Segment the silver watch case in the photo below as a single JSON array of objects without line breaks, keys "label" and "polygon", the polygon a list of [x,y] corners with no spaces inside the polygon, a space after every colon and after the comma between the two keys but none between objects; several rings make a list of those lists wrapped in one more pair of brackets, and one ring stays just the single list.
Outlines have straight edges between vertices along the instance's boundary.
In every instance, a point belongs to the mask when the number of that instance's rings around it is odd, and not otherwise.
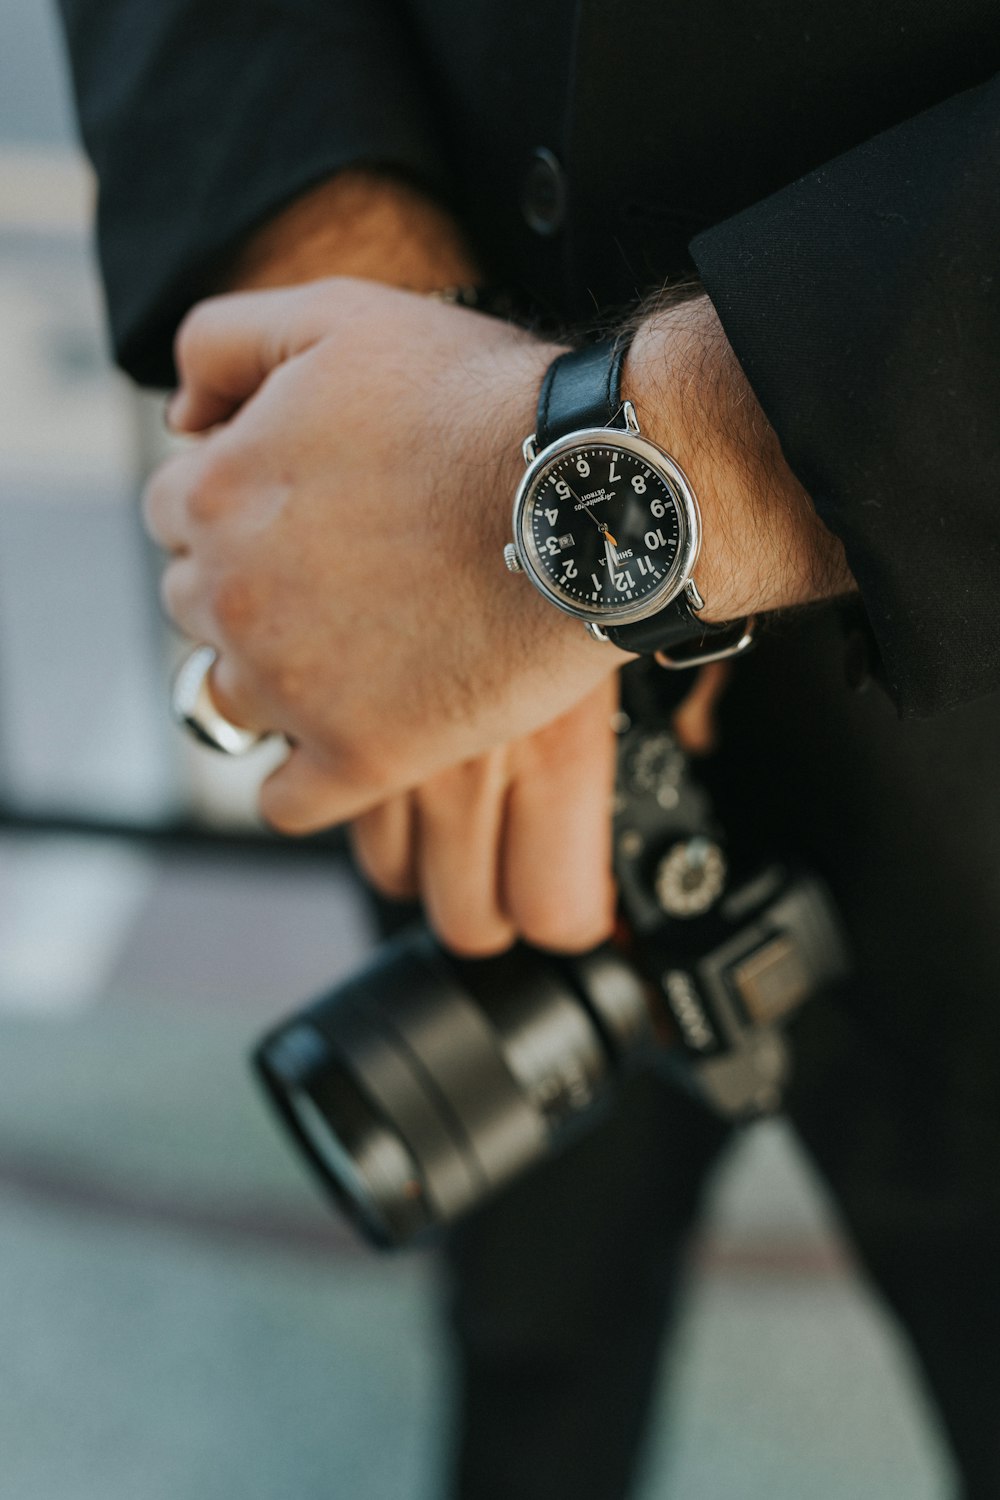
[{"label": "silver watch case", "polygon": [[[691,578],[699,555],[701,540],[701,517],[698,503],[688,478],[674,457],[640,434],[632,405],[626,402],[627,429],[603,427],[580,429],[563,436],[536,454],[534,436],[527,438],[523,446],[527,467],[516,492],[513,509],[513,537],[517,558],[525,574],[542,594],[564,612],[591,624],[614,626],[628,624],[651,617],[670,605],[691,585],[690,596],[695,609],[702,603]],[[552,462],[577,449],[598,444],[606,446],[611,441],[624,451],[632,453],[663,475],[679,503],[680,547],[667,575],[652,595],[635,604],[614,609],[572,604],[561,597],[547,583],[528,523],[529,501]]]}]

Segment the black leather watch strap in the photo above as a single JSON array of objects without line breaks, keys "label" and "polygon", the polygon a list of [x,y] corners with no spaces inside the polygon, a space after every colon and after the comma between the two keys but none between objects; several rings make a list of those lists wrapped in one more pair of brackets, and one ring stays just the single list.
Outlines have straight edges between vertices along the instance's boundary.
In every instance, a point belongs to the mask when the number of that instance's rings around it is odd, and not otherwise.
[{"label": "black leather watch strap", "polygon": [[624,425],[621,385],[622,370],[629,343],[627,339],[602,341],[561,355],[549,366],[540,391],[536,431],[536,445],[540,450],[570,432],[579,429]]},{"label": "black leather watch strap", "polygon": [[734,645],[745,631],[745,621],[717,623],[703,622],[691,608],[684,594],[651,617],[621,626],[603,627],[608,639],[621,648],[642,655],[654,655],[660,652],[671,653],[672,649],[682,643],[695,651],[720,649],[730,643],[722,637],[731,637]]}]

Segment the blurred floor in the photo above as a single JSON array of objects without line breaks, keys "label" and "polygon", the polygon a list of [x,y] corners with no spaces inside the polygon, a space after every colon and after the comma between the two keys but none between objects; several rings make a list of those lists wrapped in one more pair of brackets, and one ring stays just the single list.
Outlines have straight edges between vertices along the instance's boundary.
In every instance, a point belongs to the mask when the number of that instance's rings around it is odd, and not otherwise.
[{"label": "blurred floor", "polygon": [[[263,1111],[244,1066],[247,1047],[262,1026],[358,964],[369,942],[355,887],[337,864],[208,853],[152,855],[115,842],[6,835],[0,844],[0,1493],[22,1500],[210,1500],[435,1500],[447,1407],[447,1361],[436,1319],[434,1267],[425,1255],[383,1259],[362,1250],[315,1196]],[[663,1393],[644,1497],[759,1500],[939,1500],[948,1493],[945,1467],[898,1341],[853,1273],[822,1200],[780,1126],[752,1131],[721,1176],[678,1342],[671,1406]]]},{"label": "blurred floor", "polygon": [[152,858],[115,844],[76,840],[6,838],[0,849],[0,1493],[22,1500],[124,1500],[349,1495],[361,1499],[434,1493],[410,1484],[410,1475],[428,1474],[441,1405],[425,1260],[385,1263],[362,1254],[303,1182],[253,1091],[243,1059],[256,1029],[357,962],[367,945],[356,898],[341,874],[210,858]]}]

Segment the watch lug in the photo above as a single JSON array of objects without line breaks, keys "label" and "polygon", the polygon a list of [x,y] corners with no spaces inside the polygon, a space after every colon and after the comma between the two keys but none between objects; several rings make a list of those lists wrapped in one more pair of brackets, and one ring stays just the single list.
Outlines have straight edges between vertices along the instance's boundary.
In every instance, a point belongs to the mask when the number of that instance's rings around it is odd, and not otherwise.
[{"label": "watch lug", "polygon": [[532,434],[524,440],[522,447],[522,453],[524,461],[526,467],[530,466],[534,461],[537,456],[537,445],[536,434]]},{"label": "watch lug", "polygon": [[610,639],[601,627],[594,622],[585,622],[584,628],[593,639],[602,643],[610,643]]},{"label": "watch lug", "polygon": [[640,427],[633,403],[629,400],[625,400],[623,408],[623,413],[627,430],[636,435],[640,434]]},{"label": "watch lug", "polygon": [[703,610],[705,606],[705,602],[693,578],[690,578],[685,585],[684,590],[687,601],[691,609],[695,611],[699,611]]}]

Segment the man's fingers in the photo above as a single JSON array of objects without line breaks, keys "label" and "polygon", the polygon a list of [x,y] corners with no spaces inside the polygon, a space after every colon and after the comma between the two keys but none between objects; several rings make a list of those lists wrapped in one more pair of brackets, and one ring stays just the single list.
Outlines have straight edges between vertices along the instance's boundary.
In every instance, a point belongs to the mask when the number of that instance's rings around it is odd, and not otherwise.
[{"label": "man's fingers", "polygon": [[505,829],[502,900],[523,938],[539,946],[567,951],[584,951],[611,935],[614,918],[614,893],[611,870],[611,809],[615,762],[615,738],[610,722],[617,702],[615,681],[603,685],[561,720],[522,743],[519,759],[513,763]]},{"label": "man's fingers", "polygon": [[229,418],[255,392],[273,368],[315,344],[322,331],[312,313],[317,301],[310,288],[238,294],[212,298],[195,307],[180,326],[175,343],[175,358],[180,385],[167,409],[168,424],[180,432],[201,432]]},{"label": "man's fingers", "polygon": [[370,810],[378,798],[369,786],[360,786],[331,766],[319,763],[302,748],[294,747],[285,762],[264,781],[259,798],[259,807],[262,817],[279,832],[290,835],[305,835],[353,819]]},{"label": "man's fingers", "polygon": [[195,445],[172,456],[157,469],[147,483],[143,494],[142,507],[145,526],[151,537],[163,550],[173,553],[185,550],[190,542],[190,496],[202,482],[202,472],[205,462],[203,450],[200,445]]},{"label": "man's fingers", "polygon": [[406,793],[392,798],[355,820],[351,825],[350,834],[356,860],[365,877],[388,897],[401,900],[415,898],[418,893],[414,847],[415,819],[413,796]]},{"label": "man's fingers", "polygon": [[498,869],[507,782],[507,752],[499,749],[431,779],[416,795],[417,819],[416,840],[419,886],[428,922],[447,947],[466,956],[485,956],[505,950],[516,938],[516,929],[501,906]]},{"label": "man's fingers", "polygon": [[211,699],[218,712],[231,723],[261,735],[272,732],[275,726],[270,722],[267,711],[261,704],[249,684],[229,657],[224,654],[217,658],[209,674],[208,685]]},{"label": "man's fingers", "polygon": [[160,579],[160,598],[165,613],[181,635],[198,644],[219,646],[217,627],[202,585],[200,571],[196,563],[188,556],[182,554],[171,559]]}]

